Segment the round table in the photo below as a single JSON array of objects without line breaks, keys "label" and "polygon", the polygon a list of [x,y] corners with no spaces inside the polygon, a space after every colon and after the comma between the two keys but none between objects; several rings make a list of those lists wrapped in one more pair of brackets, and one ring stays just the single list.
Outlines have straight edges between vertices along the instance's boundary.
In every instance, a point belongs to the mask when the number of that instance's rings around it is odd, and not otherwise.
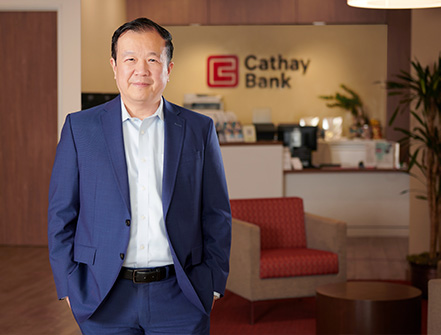
[{"label": "round table", "polygon": [[317,320],[316,327],[318,334],[421,334],[421,291],[413,286],[384,282],[353,281],[349,282],[322,285],[316,289],[317,309]]}]

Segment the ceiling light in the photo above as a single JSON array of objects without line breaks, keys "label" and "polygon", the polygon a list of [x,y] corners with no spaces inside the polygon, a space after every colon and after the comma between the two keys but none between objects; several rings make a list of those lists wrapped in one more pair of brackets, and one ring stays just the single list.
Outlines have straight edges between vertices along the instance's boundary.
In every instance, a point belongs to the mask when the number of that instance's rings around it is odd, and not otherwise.
[{"label": "ceiling light", "polygon": [[347,4],[350,6],[363,8],[382,9],[405,9],[428,8],[441,7],[441,0],[347,0]]}]

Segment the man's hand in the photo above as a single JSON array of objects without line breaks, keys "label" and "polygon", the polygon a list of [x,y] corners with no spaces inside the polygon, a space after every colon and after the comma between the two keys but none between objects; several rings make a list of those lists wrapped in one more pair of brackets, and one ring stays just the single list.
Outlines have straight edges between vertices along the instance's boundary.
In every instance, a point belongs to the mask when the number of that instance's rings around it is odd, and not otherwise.
[{"label": "man's hand", "polygon": [[70,309],[71,309],[70,301],[68,297],[67,296],[64,300],[66,301]]},{"label": "man's hand", "polygon": [[220,299],[219,298],[218,296],[214,295],[212,305],[212,310],[214,306],[216,300]]}]

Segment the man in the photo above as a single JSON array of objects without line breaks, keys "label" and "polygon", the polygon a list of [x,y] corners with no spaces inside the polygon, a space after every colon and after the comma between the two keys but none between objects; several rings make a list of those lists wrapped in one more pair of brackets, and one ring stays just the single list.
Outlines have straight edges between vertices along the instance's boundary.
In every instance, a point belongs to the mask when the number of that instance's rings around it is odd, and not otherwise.
[{"label": "man", "polygon": [[125,24],[116,30],[112,38],[112,55],[111,62],[120,96],[105,104],[67,116],[58,147],[50,183],[48,232],[50,259],[59,298],[67,300],[80,327],[84,334],[209,334],[209,315],[215,300],[224,293],[228,271],[231,230],[231,217],[227,189],[218,141],[211,119],[168,102],[162,96],[172,69],[173,46],[169,32],[149,19],[141,18]]}]

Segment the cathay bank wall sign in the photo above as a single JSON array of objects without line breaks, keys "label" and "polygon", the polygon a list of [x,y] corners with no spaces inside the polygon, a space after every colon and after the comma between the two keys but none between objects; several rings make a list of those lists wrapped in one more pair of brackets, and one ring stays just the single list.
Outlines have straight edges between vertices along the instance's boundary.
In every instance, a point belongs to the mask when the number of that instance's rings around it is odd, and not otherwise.
[{"label": "cathay bank wall sign", "polygon": [[176,26],[166,27],[172,32],[175,49],[173,58],[174,66],[164,93],[165,98],[181,105],[186,94],[218,95],[222,97],[225,111],[234,112],[242,123],[252,123],[254,110],[264,108],[271,108],[272,123],[296,123],[300,118],[309,116],[328,117],[345,116],[345,111],[327,107],[323,100],[317,97],[335,93],[343,83],[355,89],[362,97],[370,117],[380,119],[382,124],[386,123],[386,110],[387,92],[380,85],[372,84],[387,79],[387,25],[344,26],[284,25],[282,26]]},{"label": "cathay bank wall sign", "polygon": [[305,75],[311,62],[310,59],[302,59],[287,57],[281,54],[266,56],[260,56],[253,54],[249,54],[241,61],[237,55],[212,55],[207,58],[207,86],[214,88],[233,88],[238,86],[239,80],[243,80],[245,87],[249,89],[255,88],[264,89],[270,89],[275,88],[288,89],[292,88],[291,78],[294,74],[299,73]]}]

